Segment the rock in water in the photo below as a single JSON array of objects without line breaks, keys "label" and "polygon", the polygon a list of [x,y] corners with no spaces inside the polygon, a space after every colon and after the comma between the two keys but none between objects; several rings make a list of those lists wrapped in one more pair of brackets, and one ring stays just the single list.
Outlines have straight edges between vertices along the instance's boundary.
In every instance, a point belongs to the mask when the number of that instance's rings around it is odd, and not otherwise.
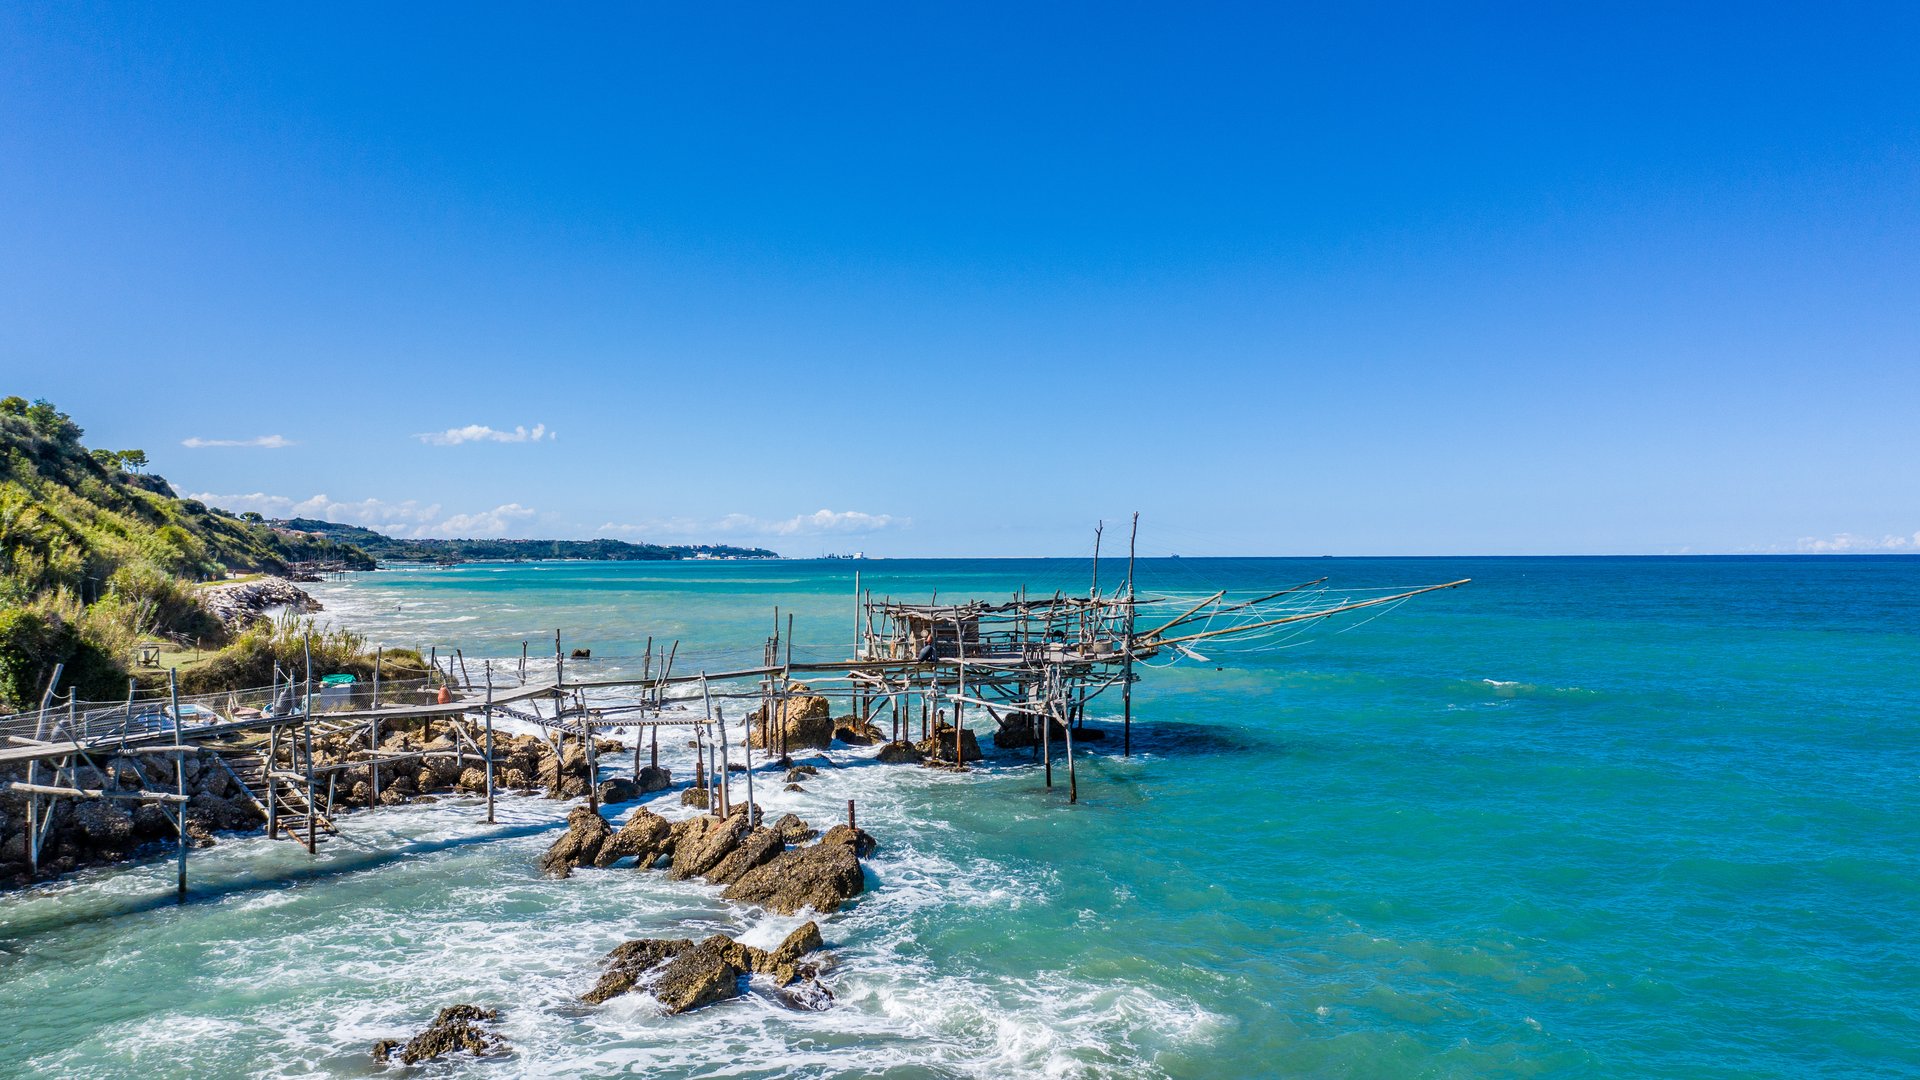
[{"label": "rock in water", "polygon": [[679,1013],[737,995],[740,991],[738,980],[748,969],[745,963],[736,963],[735,949],[744,949],[722,936],[715,936],[729,948],[717,948],[708,941],[697,943],[687,939],[640,939],[623,943],[608,954],[609,966],[596,985],[581,1000],[594,1005],[642,986],[652,991],[668,1013]]},{"label": "rock in water", "polygon": [[824,749],[831,745],[835,730],[828,701],[823,697],[803,693],[807,688],[802,684],[794,684],[792,689],[801,692],[799,696],[789,697],[775,708],[771,721],[767,721],[767,709],[765,705],[748,715],[749,740],[751,747],[771,750]]},{"label": "rock in water", "polygon": [[653,983],[653,992],[669,1014],[676,1014],[740,994],[739,977],[746,972],[725,952],[702,942],[674,957],[660,971]]},{"label": "rock in water", "polygon": [[853,826],[841,824],[833,826],[821,839],[821,844],[844,844],[852,847],[857,857],[866,858],[877,848],[877,841],[869,834],[863,830]]},{"label": "rock in water", "polygon": [[672,852],[675,839],[671,823],[643,807],[636,810],[622,828],[608,837],[598,850],[594,861],[596,866],[607,867],[622,858],[630,856],[636,857],[636,866],[647,869],[662,856]]},{"label": "rock in water", "polygon": [[889,742],[882,747],[875,759],[884,763],[897,763],[914,764],[922,760],[923,755],[916,747],[905,741]]},{"label": "rock in water", "polygon": [[639,790],[635,781],[625,778],[615,777],[601,782],[596,789],[596,795],[599,802],[605,805],[615,805],[632,801],[639,796]]},{"label": "rock in water", "polygon": [[780,834],[770,829],[761,828],[753,830],[703,876],[711,884],[730,885],[747,872],[779,856],[785,849],[785,841]]},{"label": "rock in water", "polygon": [[823,947],[822,935],[816,922],[809,920],[793,931],[769,955],[768,963],[774,967],[792,964],[805,954],[818,950]]},{"label": "rock in water", "polygon": [[835,720],[834,739],[850,746],[862,746],[873,745],[887,740],[887,734],[875,725],[852,716],[844,716]]},{"label": "rock in water", "polygon": [[765,864],[748,871],[724,892],[724,899],[757,904],[781,914],[792,914],[808,907],[823,913],[834,912],[844,902],[864,890],[864,881],[854,842],[830,842],[825,838],[812,847],[785,852]]},{"label": "rock in water", "polygon": [[690,787],[681,793],[681,805],[692,806],[702,809],[709,808],[711,797],[708,789],[704,787]]},{"label": "rock in water", "polygon": [[643,975],[679,952],[692,947],[693,941],[686,939],[638,939],[623,943],[607,954],[608,965],[595,987],[581,998],[588,1004],[598,1004],[633,989]]},{"label": "rock in water", "polygon": [[498,1011],[465,1004],[444,1008],[426,1029],[402,1046],[397,1040],[382,1040],[373,1047],[375,1061],[388,1062],[397,1048],[401,1063],[410,1065],[464,1050],[480,1056],[509,1050],[505,1040],[477,1025],[497,1021]]},{"label": "rock in water", "polygon": [[777,820],[771,827],[785,843],[798,845],[814,839],[818,836],[818,832],[810,827],[806,821],[791,813],[787,813]]},{"label": "rock in water", "polygon": [[813,1001],[831,1000],[831,995],[814,980],[816,966],[798,964],[800,957],[823,947],[818,925],[810,921],[795,930],[775,950],[767,951],[743,945],[719,933],[697,942],[686,939],[640,939],[623,943],[607,955],[608,967],[594,988],[582,997],[586,1003],[597,1004],[637,988],[650,990],[668,1013],[678,1013],[738,995],[741,977],[749,972],[768,974],[780,988],[802,979],[808,984],[800,996]]},{"label": "rock in water", "polygon": [[[916,743],[915,748],[927,759],[942,762],[952,762],[954,758],[954,729],[950,724],[938,728],[932,738]],[[960,737],[965,761],[979,761],[981,756],[977,740],[971,729],[961,729]]]},{"label": "rock in water", "polygon": [[593,862],[612,832],[611,826],[599,814],[585,806],[579,806],[568,814],[568,831],[554,843],[540,860],[538,865],[542,872],[560,878],[568,877],[572,869],[580,865]]},{"label": "rock in water", "polygon": [[650,765],[642,768],[634,779],[640,794],[647,794],[667,789],[672,783],[671,773],[667,768]]},{"label": "rock in water", "polygon": [[673,828],[675,846],[670,878],[680,880],[706,874],[730,854],[750,832],[744,807],[726,819],[702,815],[677,824]]},{"label": "rock in water", "polygon": [[[1002,717],[992,739],[994,746],[1007,749],[1026,748],[1039,745],[1041,739],[1038,716],[1023,712],[1013,712]],[[1058,721],[1049,720],[1051,741],[1056,745],[1063,745],[1066,733]]]}]

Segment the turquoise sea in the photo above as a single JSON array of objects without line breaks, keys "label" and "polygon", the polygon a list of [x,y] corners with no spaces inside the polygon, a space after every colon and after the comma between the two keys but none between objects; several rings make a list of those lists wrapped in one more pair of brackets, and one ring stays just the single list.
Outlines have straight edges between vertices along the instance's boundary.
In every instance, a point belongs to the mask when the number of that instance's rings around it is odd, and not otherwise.
[{"label": "turquoise sea", "polygon": [[[0,1074],[12,1076],[359,1076],[374,1073],[367,1048],[462,1000],[503,1008],[512,1058],[431,1065],[425,1076],[1860,1077],[1920,1074],[1920,558],[1152,559],[1138,570],[1142,592],[1254,594],[1323,575],[1351,589],[1475,579],[1339,633],[1145,670],[1130,760],[1111,738],[1080,758],[1078,806],[1021,752],[964,775],[864,763],[868,750],[834,750],[805,794],[759,790],[770,807],[829,822],[855,797],[863,825],[879,838],[866,896],[823,926],[836,957],[831,1010],[797,1013],[760,994],[674,1018],[631,996],[594,1009],[578,1004],[605,951],[626,938],[726,932],[769,943],[798,921],[735,909],[708,887],[620,868],[543,881],[533,868],[565,807],[510,797],[490,830],[469,801],[354,815],[316,861],[291,844],[236,838],[192,856],[193,899],[174,906],[165,863],[97,871],[0,899]],[[1086,589],[1085,560],[546,564],[382,571],[316,587],[331,617],[390,644],[459,646],[468,662],[550,653],[552,631],[595,654],[583,675],[631,671],[648,638],[680,641],[677,671],[754,661],[779,609],[796,614],[796,656],[844,656],[853,628],[853,572],[877,593],[916,599]],[[686,750],[662,752],[681,776]]]}]

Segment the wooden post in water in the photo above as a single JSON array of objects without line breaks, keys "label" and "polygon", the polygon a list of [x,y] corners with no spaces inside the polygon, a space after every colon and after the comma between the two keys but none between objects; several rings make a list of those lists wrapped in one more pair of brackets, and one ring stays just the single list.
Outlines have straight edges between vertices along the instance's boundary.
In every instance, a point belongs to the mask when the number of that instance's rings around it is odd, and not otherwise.
[{"label": "wooden post in water", "polygon": [[[695,726],[695,767],[694,788],[706,791],[708,786],[705,776],[705,766],[706,754],[703,739],[703,726]],[[709,808],[711,808],[711,795],[708,791]]]},{"label": "wooden post in water", "polygon": [[745,775],[747,790],[748,820],[750,826],[754,820],[755,804],[753,781],[753,770],[751,738],[751,732],[748,723],[743,719],[743,733],[747,735],[747,740],[743,747],[744,763],[746,768]]},{"label": "wooden post in water", "polygon": [[[790,669],[792,660],[793,614],[789,611],[787,623],[787,632],[784,670],[781,675],[783,688],[783,714],[788,710],[785,703],[788,695],[788,686],[791,682]],[[783,721],[780,728],[781,742],[781,757],[784,762],[789,756],[787,737],[790,724]]]},{"label": "wooden post in water", "polygon": [[723,720],[715,714],[705,672],[702,671],[700,678],[704,714],[716,723],[718,732],[720,816],[726,817],[730,810],[730,787],[728,742]]},{"label": "wooden post in water", "polygon": [[564,684],[564,671],[561,647],[561,632],[557,627],[554,634],[555,680],[556,688]]},{"label": "wooden post in water", "polygon": [[485,775],[487,824],[495,823],[495,750],[492,709],[493,693],[489,660],[485,662],[483,669],[486,682],[486,694],[483,709],[485,728]]},{"label": "wooden post in water", "polygon": [[955,622],[958,671],[958,683],[954,706],[954,720],[955,758],[956,768],[964,768],[963,732],[964,698],[966,686],[964,632],[960,619],[956,616]]},{"label": "wooden post in water", "polygon": [[315,800],[314,766],[312,732],[312,688],[311,633],[310,629],[303,642],[303,652],[305,663],[305,679],[303,721],[305,735],[306,783],[307,848],[310,855],[317,851],[316,821],[318,809]]},{"label": "wooden post in water", "polygon": [[591,714],[585,705],[583,691],[576,697],[585,746],[585,755],[588,771],[588,804],[590,809],[598,814],[597,787],[598,780],[597,765],[597,753],[591,719]]},{"label": "wooden post in water", "polygon": [[518,679],[524,685],[526,679],[526,675],[529,641],[523,638],[522,649],[522,655],[519,666],[518,673]]},{"label": "wooden post in water", "polygon": [[1049,665],[1043,686],[1044,701],[1040,716],[1042,757],[1045,771],[1045,786],[1050,789],[1053,785],[1050,740],[1050,732],[1053,721],[1052,712],[1054,677],[1055,668]]},{"label": "wooden post in water", "polygon": [[458,662],[461,679],[462,689],[470,688],[471,684],[470,675],[464,663],[464,657],[462,652],[459,648],[455,648],[455,657]]},{"label": "wooden post in water", "polygon": [[267,834],[270,840],[278,837],[278,801],[276,797],[276,783],[271,773],[277,766],[279,739],[281,725],[275,724],[269,728],[266,767],[263,773],[267,816]]},{"label": "wooden post in water", "polygon": [[1077,779],[1074,761],[1072,727],[1070,723],[1064,727],[1065,732],[1067,761],[1069,780],[1069,804],[1077,803]]},{"label": "wooden post in water", "polygon": [[176,805],[178,824],[177,881],[176,899],[184,901],[186,893],[187,830],[186,825],[187,797],[184,764],[184,754],[179,752],[183,744],[176,668],[170,668],[168,681],[174,737],[177,793],[183,801]]},{"label": "wooden post in water", "polygon": [[1125,611],[1126,624],[1123,639],[1125,653],[1123,675],[1123,757],[1130,757],[1131,696],[1132,696],[1134,652],[1135,592],[1134,577],[1138,516],[1137,510],[1133,515],[1130,533]]},{"label": "wooden post in water", "polygon": [[[380,724],[378,716],[383,646],[377,648],[373,674],[372,709],[376,714],[369,719],[369,748],[371,757],[376,760],[379,756]],[[369,785],[370,789],[369,808],[377,807],[379,802],[380,784],[377,760],[369,761]]]}]

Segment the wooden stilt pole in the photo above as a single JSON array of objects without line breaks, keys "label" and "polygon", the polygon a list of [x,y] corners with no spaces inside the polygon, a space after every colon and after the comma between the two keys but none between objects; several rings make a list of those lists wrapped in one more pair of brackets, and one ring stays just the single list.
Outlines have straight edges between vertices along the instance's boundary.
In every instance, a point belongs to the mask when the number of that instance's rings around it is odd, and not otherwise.
[{"label": "wooden stilt pole", "polygon": [[495,749],[492,708],[493,692],[489,659],[482,668],[486,679],[486,694],[483,712],[485,727],[485,770],[486,820],[489,825],[495,823]]},{"label": "wooden stilt pole", "polygon": [[1054,684],[1056,680],[1056,669],[1049,665],[1043,686],[1044,702],[1041,718],[1041,740],[1042,756],[1045,772],[1045,786],[1050,789],[1053,785],[1050,739],[1050,734],[1053,718]]},{"label": "wooden stilt pole", "polygon": [[1077,778],[1074,759],[1073,746],[1072,726],[1069,724],[1065,726],[1066,749],[1069,783],[1069,804],[1077,803]]},{"label": "wooden stilt pole", "polygon": [[[30,792],[27,817],[28,827],[27,844],[31,874],[37,876],[39,867],[40,839],[43,830],[40,809],[40,795]],[[45,740],[46,714],[64,668],[64,663],[56,663],[41,700],[35,734],[36,740]],[[37,782],[38,759],[30,759],[28,763],[28,784]],[[50,820],[55,805],[50,799],[47,804],[46,816]]]},{"label": "wooden stilt pole", "polygon": [[373,700],[370,708],[377,714],[369,719],[369,750],[372,758],[377,760],[369,761],[369,809],[377,807],[379,803],[380,785],[378,764],[380,736],[380,724],[377,712],[379,705],[382,660],[383,646],[377,649],[373,675]]},{"label": "wooden stilt pole", "polygon": [[[177,880],[176,897],[183,902],[186,894],[186,870],[188,841],[186,824],[187,798],[184,763],[185,755],[177,752],[174,756],[176,767],[176,791],[183,801],[175,806],[178,825]],[[177,669],[170,668],[168,680],[175,749],[182,748],[181,717],[177,680]]]},{"label": "wooden stilt pole", "polygon": [[585,758],[588,770],[587,784],[588,788],[588,804],[590,809],[598,814],[597,785],[598,781],[597,752],[590,714],[585,705],[583,693],[577,698],[577,703],[585,746]]},{"label": "wooden stilt pole", "polygon": [[[717,749],[719,760],[717,767],[719,784],[721,816],[725,817],[730,809],[730,778],[727,773],[727,768],[729,755],[725,729],[723,723],[717,725],[718,738]],[[703,714],[710,719],[714,718],[713,706],[708,683],[704,671],[700,675],[701,690],[703,701]]]},{"label": "wooden stilt pole", "polygon": [[309,631],[303,643],[306,680],[304,694],[303,721],[305,735],[306,783],[307,848],[310,855],[317,851],[317,823],[318,809],[315,800],[314,764],[312,734],[312,685],[311,632]]},{"label": "wooden stilt pole", "polygon": [[1125,653],[1123,669],[1123,757],[1130,757],[1131,745],[1131,700],[1132,696],[1134,655],[1135,591],[1134,578],[1138,516],[1137,510],[1132,517],[1132,527],[1130,532],[1125,610],[1126,623],[1123,638]]},{"label": "wooden stilt pole", "polygon": [[964,729],[963,719],[965,703],[966,681],[964,632],[960,619],[955,618],[958,670],[957,696],[954,701],[954,724],[955,758],[956,768],[964,768],[964,753],[962,737]]}]

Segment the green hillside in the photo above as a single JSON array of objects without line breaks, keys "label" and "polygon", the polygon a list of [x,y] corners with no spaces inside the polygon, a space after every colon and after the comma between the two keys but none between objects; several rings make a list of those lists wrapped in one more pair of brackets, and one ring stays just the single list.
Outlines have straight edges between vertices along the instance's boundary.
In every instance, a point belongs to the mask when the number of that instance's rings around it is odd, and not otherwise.
[{"label": "green hillside", "polygon": [[193,600],[191,584],[238,571],[286,572],[290,563],[320,559],[370,570],[374,560],[357,548],[329,537],[287,534],[177,496],[162,478],[143,472],[147,457],[139,450],[90,450],[81,442],[83,430],[49,402],[10,397],[0,400],[0,709],[35,695],[55,661],[68,664],[69,681],[91,697],[124,693],[125,666],[136,639],[159,632],[216,638],[219,632]]}]

